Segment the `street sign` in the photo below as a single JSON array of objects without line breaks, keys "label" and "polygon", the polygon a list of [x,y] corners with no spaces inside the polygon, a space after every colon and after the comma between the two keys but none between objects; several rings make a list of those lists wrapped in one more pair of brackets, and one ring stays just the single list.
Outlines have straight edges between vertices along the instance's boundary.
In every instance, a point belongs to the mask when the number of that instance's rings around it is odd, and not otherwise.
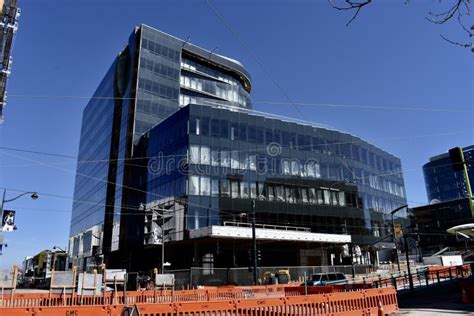
[{"label": "street sign", "polygon": [[174,278],[174,274],[156,274],[155,277],[155,285],[160,286],[174,286],[175,279]]},{"label": "street sign", "polygon": [[395,238],[399,239],[400,238],[402,237],[403,233],[402,229],[401,224],[395,224],[394,227],[394,234]]},{"label": "street sign", "polygon": [[11,210],[4,210],[2,216],[2,231],[9,232],[13,231],[15,228],[15,211]]}]

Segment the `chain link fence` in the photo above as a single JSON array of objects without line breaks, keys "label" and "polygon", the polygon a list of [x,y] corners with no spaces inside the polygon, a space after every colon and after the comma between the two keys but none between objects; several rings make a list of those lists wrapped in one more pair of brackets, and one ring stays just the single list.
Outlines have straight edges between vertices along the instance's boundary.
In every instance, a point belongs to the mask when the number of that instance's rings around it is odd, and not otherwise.
[{"label": "chain link fence", "polygon": [[[185,289],[200,286],[210,286],[233,285],[245,286],[253,284],[253,272],[247,268],[199,268],[195,268],[180,270],[169,270],[165,272],[175,274],[175,285],[176,289]],[[258,267],[258,275],[260,280],[267,278],[269,274],[273,274],[283,270],[288,271],[291,281],[303,281],[305,274],[308,278],[311,274],[318,273],[325,273],[340,272],[351,278],[353,269],[357,275],[367,275],[375,271],[374,265],[345,265],[343,266],[310,266],[290,267],[286,266],[274,267]]]}]

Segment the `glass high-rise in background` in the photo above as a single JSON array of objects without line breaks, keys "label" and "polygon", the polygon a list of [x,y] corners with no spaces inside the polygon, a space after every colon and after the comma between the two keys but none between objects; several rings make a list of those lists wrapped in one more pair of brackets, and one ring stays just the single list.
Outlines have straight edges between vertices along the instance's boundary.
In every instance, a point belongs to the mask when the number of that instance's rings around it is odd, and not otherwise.
[{"label": "glass high-rise in background", "polygon": [[259,244],[263,252],[262,264],[283,265],[313,265],[347,263],[350,251],[359,263],[376,262],[381,252],[391,246],[377,241],[389,231],[389,211],[406,203],[400,159],[356,136],[310,123],[254,112],[250,101],[251,79],[247,71],[238,61],[216,54],[142,24],[131,34],[127,46],[117,57],[84,110],[71,223],[69,250],[70,262],[82,269],[90,269],[104,262],[109,266],[138,271],[160,266],[162,240],[167,242],[165,257],[175,267],[220,267],[247,266],[251,215],[255,209]]},{"label": "glass high-rise in background", "polygon": [[[423,170],[428,200],[429,203],[443,202],[468,197],[468,191],[465,176],[463,170],[455,170],[448,152],[431,158],[430,161],[423,166]],[[466,164],[469,177],[471,183],[474,183],[474,145],[473,145],[462,148]]]},{"label": "glass high-rise in background", "polygon": [[[411,209],[410,220],[412,226],[419,234],[419,247],[424,255],[430,255],[443,249],[455,250],[456,249],[464,249],[469,241],[457,236],[445,233],[450,228],[460,225],[473,223],[474,219],[474,202],[469,192],[469,182],[472,184],[474,180],[474,146],[472,145],[462,148],[455,148],[462,152],[469,181],[466,181],[466,174],[463,167],[459,162],[453,161],[449,153],[442,154],[431,158],[429,162],[423,166],[423,170],[428,200],[429,204],[416,207]],[[472,256],[463,258],[468,261],[472,260]]]},{"label": "glass high-rise in background", "polygon": [[8,78],[11,72],[11,67],[12,59],[11,54],[14,36],[18,28],[18,19],[20,15],[20,10],[17,6],[17,0],[0,0],[0,123],[3,123],[3,109],[6,103],[7,97],[6,87]]}]

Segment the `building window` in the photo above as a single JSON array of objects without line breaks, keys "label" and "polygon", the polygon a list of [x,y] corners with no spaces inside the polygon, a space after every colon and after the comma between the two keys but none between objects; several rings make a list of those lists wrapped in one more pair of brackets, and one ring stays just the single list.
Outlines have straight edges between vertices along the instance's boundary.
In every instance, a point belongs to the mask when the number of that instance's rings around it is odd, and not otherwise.
[{"label": "building window", "polygon": [[257,168],[257,159],[256,155],[249,155],[249,169],[255,171]]},{"label": "building window", "polygon": [[301,191],[302,202],[306,204],[308,203],[308,195],[307,190],[306,188],[302,188]]},{"label": "building window", "polygon": [[331,195],[332,206],[333,205],[338,205],[338,192],[334,191],[330,191]]},{"label": "building window", "polygon": [[189,179],[189,195],[199,195],[199,176],[190,176]]},{"label": "building window", "polygon": [[299,163],[298,161],[294,160],[292,160],[291,163],[291,174],[293,175],[297,175],[295,176],[299,175],[300,168]]},{"label": "building window", "polygon": [[191,164],[199,164],[200,160],[199,146],[197,145],[191,145],[190,147],[189,160]]},{"label": "building window", "polygon": [[231,181],[231,197],[234,198],[238,198],[239,196],[239,183],[236,181]]},{"label": "building window", "polygon": [[220,185],[221,183],[221,196],[229,197],[230,195],[230,193],[229,180],[223,179],[225,180],[221,180]]},{"label": "building window", "polygon": [[230,162],[229,151],[222,151],[220,152],[221,166],[224,167],[230,167]]},{"label": "building window", "polygon": [[316,191],[316,200],[318,205],[324,204],[324,200],[323,191],[318,189]]},{"label": "building window", "polygon": [[241,182],[240,187],[241,197],[242,199],[246,199],[249,198],[249,183],[247,182]]},{"label": "building window", "polygon": [[205,196],[209,196],[210,194],[210,178],[206,177],[201,177],[200,180],[200,195]]},{"label": "building window", "polygon": [[285,202],[284,191],[284,187],[280,185],[279,185],[275,187],[275,190],[276,200],[280,202]]},{"label": "building window", "polygon": [[200,121],[199,119],[195,119],[196,133],[196,135],[200,135]]},{"label": "building window", "polygon": [[308,192],[309,202],[311,204],[316,204],[316,192],[315,188],[309,188]]},{"label": "building window", "polygon": [[258,187],[258,193],[257,191],[258,197],[258,199],[263,200],[267,199],[266,198],[265,186],[263,182],[258,182],[257,189]]},{"label": "building window", "polygon": [[339,205],[341,206],[345,206],[346,204],[345,198],[345,194],[346,193],[342,192],[337,193],[339,194]]},{"label": "building window", "polygon": [[328,190],[323,190],[324,200],[324,204],[329,205],[330,203],[330,191]]},{"label": "building window", "polygon": [[241,152],[240,155],[240,169],[244,169],[244,170],[248,169],[248,154],[244,152]]},{"label": "building window", "polygon": [[289,203],[294,203],[294,198],[292,188],[288,187],[285,187],[285,193],[286,201]]},{"label": "building window", "polygon": [[274,201],[275,200],[274,187],[273,185],[267,185],[268,197],[270,201]]},{"label": "building window", "polygon": [[285,175],[289,175],[290,173],[290,162],[288,160],[284,159],[283,161],[282,159],[282,173]]},{"label": "building window", "polygon": [[211,195],[214,196],[218,196],[219,194],[219,180],[215,179],[212,179],[211,182]]},{"label": "building window", "polygon": [[200,163],[203,164],[209,165],[210,163],[210,148],[206,146],[201,146],[200,153]]},{"label": "building window", "polygon": [[219,166],[219,151],[217,150],[212,150],[211,153],[211,165],[214,166]]},{"label": "building window", "polygon": [[240,168],[239,167],[239,152],[237,151],[231,151],[231,168],[236,169]]},{"label": "building window", "polygon": [[255,199],[257,196],[257,189],[256,184],[255,182],[251,182],[250,185],[250,197],[251,199]]}]

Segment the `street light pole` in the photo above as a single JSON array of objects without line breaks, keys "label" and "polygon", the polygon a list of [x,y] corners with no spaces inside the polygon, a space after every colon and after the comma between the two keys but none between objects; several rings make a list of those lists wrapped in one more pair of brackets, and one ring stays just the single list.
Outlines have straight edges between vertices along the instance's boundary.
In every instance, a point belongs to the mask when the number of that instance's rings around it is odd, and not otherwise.
[{"label": "street light pole", "polygon": [[400,262],[398,254],[398,250],[396,246],[395,233],[395,229],[394,214],[401,210],[402,209],[408,207],[408,205],[403,205],[391,211],[392,232],[392,242],[394,243],[395,247],[395,253],[397,264],[398,269],[399,273],[401,270],[400,266]]},{"label": "street light pole", "polygon": [[404,239],[404,245],[406,257],[407,265],[407,270],[408,274],[409,284],[410,291],[412,291],[414,290],[414,286],[411,273],[409,258],[409,249],[408,245],[407,234],[405,234],[403,235]]},{"label": "street light pole", "polygon": [[16,200],[23,196],[30,194],[31,194],[31,198],[34,200],[38,199],[39,196],[38,196],[37,192],[25,192],[20,194],[15,197],[10,199],[6,199],[6,189],[4,189],[3,194],[3,195],[0,206],[0,212],[3,212],[3,208],[5,203],[11,202]]},{"label": "street light pole", "polygon": [[[3,218],[4,204],[10,202],[14,201],[18,199],[23,196],[28,195],[26,194],[31,194],[31,199],[35,200],[38,199],[39,196],[38,196],[37,192],[25,192],[20,194],[15,197],[10,199],[6,199],[6,189],[4,189],[3,194],[1,201],[0,208],[0,216],[2,217],[0,222],[4,221],[3,220]],[[3,241],[3,231],[1,229],[0,232],[1,238]],[[2,244],[0,244],[0,246],[4,245],[2,240]],[[14,229],[16,229],[16,226],[14,226]]]},{"label": "street light pole", "polygon": [[165,221],[164,210],[162,214],[161,213],[162,221],[162,229],[161,227],[162,233],[162,239],[161,256],[161,274],[164,274],[164,267],[165,259],[164,261],[165,249],[165,228],[164,230]]}]

